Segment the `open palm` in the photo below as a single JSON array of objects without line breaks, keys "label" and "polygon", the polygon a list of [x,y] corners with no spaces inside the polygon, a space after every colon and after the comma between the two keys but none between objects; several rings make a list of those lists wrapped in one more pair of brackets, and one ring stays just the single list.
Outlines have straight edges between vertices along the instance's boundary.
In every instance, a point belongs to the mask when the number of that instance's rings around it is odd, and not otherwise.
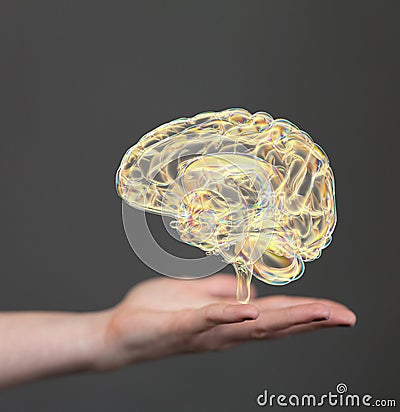
[{"label": "open palm", "polygon": [[236,281],[234,276],[222,274],[199,280],[179,280],[160,277],[143,282],[132,288],[123,301],[110,310],[110,316],[105,335],[106,351],[107,355],[103,357],[98,369],[111,369],[136,361],[141,361],[179,353],[221,350],[250,340],[279,338],[322,328],[338,326],[353,326],[356,320],[355,314],[344,305],[330,300],[307,297],[298,297],[277,295],[257,298],[253,286],[250,304],[237,304],[236,299]]}]

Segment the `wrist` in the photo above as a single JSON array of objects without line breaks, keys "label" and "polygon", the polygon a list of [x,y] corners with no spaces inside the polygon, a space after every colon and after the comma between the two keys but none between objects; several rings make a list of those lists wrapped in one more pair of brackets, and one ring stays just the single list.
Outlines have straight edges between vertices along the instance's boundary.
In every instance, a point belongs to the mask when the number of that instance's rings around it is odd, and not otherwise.
[{"label": "wrist", "polygon": [[119,312],[119,304],[115,307],[93,314],[91,329],[92,329],[92,351],[88,358],[89,362],[88,370],[95,372],[103,372],[117,369],[123,366],[134,362],[136,351],[134,347],[126,348],[126,344],[124,340],[125,333],[123,331],[124,327],[121,327],[121,321],[124,317]]},{"label": "wrist", "polygon": [[109,361],[109,355],[112,351],[113,344],[108,337],[108,330],[113,314],[111,309],[82,314],[84,317],[83,321],[85,324],[85,331],[82,338],[84,350],[84,369],[89,372],[111,369],[108,365]]}]

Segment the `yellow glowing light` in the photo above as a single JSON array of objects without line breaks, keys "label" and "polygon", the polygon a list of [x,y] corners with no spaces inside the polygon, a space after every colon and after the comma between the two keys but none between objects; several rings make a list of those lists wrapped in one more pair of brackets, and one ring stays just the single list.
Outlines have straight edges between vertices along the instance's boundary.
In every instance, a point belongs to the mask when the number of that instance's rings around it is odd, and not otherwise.
[{"label": "yellow glowing light", "polygon": [[219,112],[205,112],[190,118],[181,118],[160,126],[142,137],[124,156],[117,173],[117,192],[129,206],[175,218],[172,225],[178,232],[182,241],[198,247],[208,253],[219,254],[235,267],[238,278],[237,298],[241,303],[249,300],[249,289],[252,275],[264,282],[275,285],[283,285],[299,278],[304,273],[304,262],[315,260],[330,242],[336,222],[336,212],[333,173],[326,154],[309,136],[287,120],[273,118],[265,112],[250,113],[243,109],[230,109]]}]

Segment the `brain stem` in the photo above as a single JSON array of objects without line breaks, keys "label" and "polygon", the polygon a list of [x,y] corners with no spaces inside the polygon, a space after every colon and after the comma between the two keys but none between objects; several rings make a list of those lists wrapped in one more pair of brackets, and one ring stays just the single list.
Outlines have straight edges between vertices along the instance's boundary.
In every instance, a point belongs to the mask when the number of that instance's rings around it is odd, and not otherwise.
[{"label": "brain stem", "polygon": [[248,303],[250,299],[250,288],[253,271],[253,265],[247,263],[242,259],[238,259],[232,263],[236,273],[237,279],[237,288],[236,293],[237,301],[244,304]]}]

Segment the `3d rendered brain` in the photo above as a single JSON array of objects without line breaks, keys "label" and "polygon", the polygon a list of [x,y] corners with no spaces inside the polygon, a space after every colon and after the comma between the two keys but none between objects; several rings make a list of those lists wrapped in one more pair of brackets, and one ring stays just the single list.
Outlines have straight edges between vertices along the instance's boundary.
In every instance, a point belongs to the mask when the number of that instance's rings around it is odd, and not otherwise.
[{"label": "3d rendered brain", "polygon": [[287,120],[273,118],[265,112],[250,113],[243,109],[229,109],[224,111],[202,113],[190,118],[181,118],[160,126],[145,135],[125,153],[117,173],[117,190],[120,197],[132,207],[173,218],[172,225],[182,241],[198,247],[208,253],[220,254],[224,260],[235,265],[245,264],[258,279],[270,284],[280,285],[288,283],[300,277],[304,271],[304,262],[311,261],[319,257],[323,248],[329,244],[336,222],[336,212],[333,174],[326,154],[306,133]]}]

